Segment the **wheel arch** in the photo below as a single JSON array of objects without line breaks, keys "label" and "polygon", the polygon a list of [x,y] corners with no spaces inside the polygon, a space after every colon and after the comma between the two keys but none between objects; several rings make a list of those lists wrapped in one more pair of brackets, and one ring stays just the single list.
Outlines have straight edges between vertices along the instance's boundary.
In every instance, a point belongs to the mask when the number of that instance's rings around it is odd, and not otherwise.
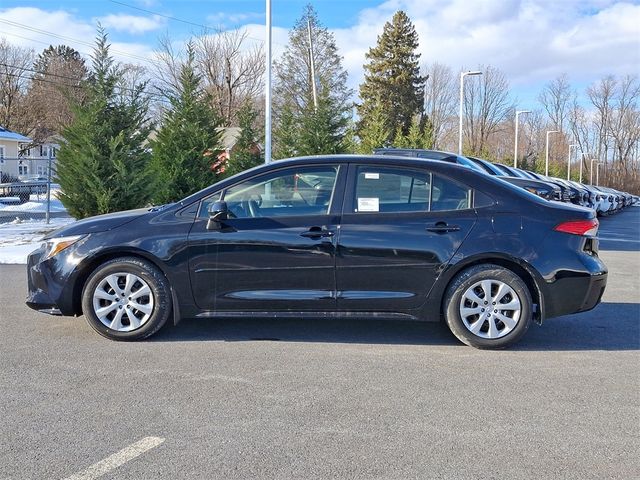
[{"label": "wheel arch", "polygon": [[520,277],[527,287],[531,295],[534,306],[533,318],[535,322],[540,323],[544,317],[544,297],[539,285],[540,280],[536,278],[537,273],[533,267],[527,263],[505,255],[496,253],[495,254],[472,257],[449,267],[446,271],[446,277],[441,284],[440,297],[439,314],[443,316],[445,309],[445,294],[450,285],[461,272],[476,265],[491,264],[503,267],[511,271]]},{"label": "wheel arch", "polygon": [[142,250],[131,248],[124,249],[120,248],[116,249],[112,249],[101,251],[100,253],[85,260],[78,269],[76,274],[71,293],[71,301],[74,315],[82,315],[82,295],[84,287],[90,275],[102,264],[110,260],[121,257],[134,257],[148,262],[160,270],[168,281],[172,297],[172,312],[174,325],[178,323],[180,319],[180,308],[176,292],[167,272],[166,266],[156,257]]}]

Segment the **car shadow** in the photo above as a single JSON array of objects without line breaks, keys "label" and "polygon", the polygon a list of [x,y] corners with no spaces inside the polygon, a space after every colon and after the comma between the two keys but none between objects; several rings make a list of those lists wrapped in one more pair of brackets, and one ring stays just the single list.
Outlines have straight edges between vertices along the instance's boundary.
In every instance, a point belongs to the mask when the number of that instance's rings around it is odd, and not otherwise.
[{"label": "car shadow", "polygon": [[[449,331],[443,323],[377,319],[299,319],[267,318],[221,319],[184,319],[175,327],[164,328],[148,341],[155,342],[217,341],[234,342],[264,341],[363,344],[406,345],[463,346]],[[640,350],[640,303],[603,303],[590,312],[551,319],[545,322],[542,327],[534,324],[520,342],[512,347],[513,350],[538,351],[621,350]]]}]

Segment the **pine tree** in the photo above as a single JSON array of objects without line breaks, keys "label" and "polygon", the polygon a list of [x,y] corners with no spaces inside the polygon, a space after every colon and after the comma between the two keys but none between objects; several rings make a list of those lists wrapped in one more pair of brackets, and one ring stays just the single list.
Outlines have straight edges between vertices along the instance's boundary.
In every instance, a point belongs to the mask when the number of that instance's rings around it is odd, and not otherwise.
[{"label": "pine tree", "polygon": [[422,149],[429,149],[433,148],[433,133],[431,124],[426,117],[416,114],[412,119],[408,133],[404,134],[400,126],[397,127],[393,143],[393,146],[399,148]]},{"label": "pine tree", "polygon": [[391,21],[386,23],[382,34],[378,38],[377,45],[369,50],[366,56],[368,63],[364,65],[365,73],[364,83],[360,87],[360,96],[362,103],[358,108],[360,119],[359,130],[361,135],[374,111],[379,107],[384,116],[386,128],[389,133],[385,143],[391,142],[399,128],[403,135],[408,135],[413,116],[417,114],[422,115],[425,78],[420,75],[419,62],[420,54],[416,53],[418,46],[418,36],[410,19],[403,11],[397,11]]},{"label": "pine tree", "polygon": [[292,106],[287,103],[283,103],[280,109],[273,133],[274,143],[273,157],[277,159],[281,159],[293,157],[297,155],[298,144],[298,138],[300,130],[300,126],[297,121],[292,110]]},{"label": "pine tree", "polygon": [[323,88],[319,96],[317,110],[310,102],[305,108],[301,117],[301,126],[297,141],[298,145],[297,155],[329,154],[345,153],[345,137],[348,118],[341,112],[336,111],[336,107],[327,93],[329,89]]},{"label": "pine tree", "polygon": [[219,129],[221,122],[213,110],[203,89],[201,77],[196,71],[195,60],[195,50],[193,44],[188,43],[186,60],[181,67],[177,90],[168,94],[170,106],[163,116],[162,123],[155,139],[151,142],[152,152],[152,171],[156,180],[153,197],[154,203],[164,203],[176,201],[212,184],[218,179],[218,174],[211,168],[216,160],[215,156],[220,147],[220,136]]},{"label": "pine tree", "polygon": [[148,167],[149,155],[144,146],[151,127],[147,119],[148,101],[144,95],[145,84],[136,84],[126,98],[118,94],[116,86],[121,76],[121,69],[110,55],[107,34],[100,27],[93,52],[91,77],[83,103],[73,103],[74,120],[63,130],[64,141],[58,153],[56,175],[61,187],[60,199],[71,215],[77,218],[145,206],[149,200],[150,190]]},{"label": "pine tree", "polygon": [[[319,22],[317,14],[311,5],[307,5],[302,16],[289,33],[289,42],[280,62],[275,62],[274,111],[275,128],[274,133],[275,154],[276,158],[294,155],[309,154],[336,153],[344,151],[344,137],[350,112],[352,91],[347,87],[347,73],[342,64],[333,35]],[[313,95],[313,79],[311,74],[310,51],[308,28],[309,23],[311,28],[317,96],[317,109],[314,104]],[[316,129],[312,133],[309,128]]]},{"label": "pine tree", "polygon": [[238,123],[240,131],[239,135],[228,162],[225,172],[225,176],[230,176],[260,165],[263,161],[261,154],[257,147],[256,142],[258,135],[254,127],[257,115],[257,113],[250,101],[246,101],[238,111]]},{"label": "pine tree", "polygon": [[375,148],[388,147],[391,134],[387,127],[386,119],[380,102],[374,109],[368,117],[361,122],[361,126],[358,135],[360,140],[359,145],[359,153],[366,154],[372,154]]}]

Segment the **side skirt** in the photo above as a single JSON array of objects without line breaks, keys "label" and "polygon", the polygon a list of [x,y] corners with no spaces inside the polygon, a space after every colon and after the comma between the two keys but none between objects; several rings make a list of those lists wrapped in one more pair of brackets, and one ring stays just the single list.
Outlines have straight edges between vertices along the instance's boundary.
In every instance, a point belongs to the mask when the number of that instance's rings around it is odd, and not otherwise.
[{"label": "side skirt", "polygon": [[369,312],[363,311],[359,312],[349,311],[330,311],[328,312],[294,311],[204,311],[196,315],[197,318],[285,318],[318,319],[326,318],[335,319],[343,318],[354,319],[369,319],[373,318],[380,319],[414,320],[420,320],[420,318],[413,314],[396,312]]}]

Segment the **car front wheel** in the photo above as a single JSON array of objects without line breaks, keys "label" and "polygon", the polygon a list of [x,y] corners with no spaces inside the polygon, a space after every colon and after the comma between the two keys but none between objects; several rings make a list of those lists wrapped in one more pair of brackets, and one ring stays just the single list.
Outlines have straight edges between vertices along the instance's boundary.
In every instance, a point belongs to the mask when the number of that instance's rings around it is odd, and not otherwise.
[{"label": "car front wheel", "polygon": [[164,274],[156,267],[147,261],[133,257],[111,259],[99,267],[91,274],[85,285],[82,297],[83,312],[90,326],[100,334],[113,340],[137,340],[146,338],[158,331],[166,322],[170,314],[172,305],[170,286]]},{"label": "car front wheel", "polygon": [[526,333],[532,318],[532,299],[528,288],[520,277],[508,269],[495,265],[477,265],[458,274],[447,289],[444,306],[444,313],[447,324],[454,335],[465,344],[478,348],[504,348],[518,341]]}]

